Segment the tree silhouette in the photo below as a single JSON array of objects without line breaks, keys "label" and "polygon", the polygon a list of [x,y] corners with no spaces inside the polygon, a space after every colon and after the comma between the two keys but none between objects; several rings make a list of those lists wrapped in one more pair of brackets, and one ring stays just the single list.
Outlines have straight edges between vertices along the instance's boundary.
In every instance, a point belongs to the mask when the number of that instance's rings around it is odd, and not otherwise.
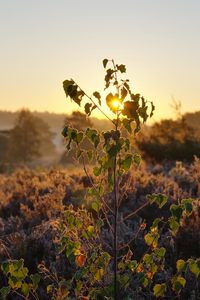
[{"label": "tree silhouette", "polygon": [[16,120],[14,128],[11,130],[10,135],[8,150],[8,157],[9,161],[14,162],[21,162],[25,163],[29,162],[38,157],[42,156],[44,149],[50,153],[54,147],[52,141],[51,142],[52,135],[47,124],[41,119],[37,117],[34,117],[30,111],[25,109],[22,109],[19,114]]}]

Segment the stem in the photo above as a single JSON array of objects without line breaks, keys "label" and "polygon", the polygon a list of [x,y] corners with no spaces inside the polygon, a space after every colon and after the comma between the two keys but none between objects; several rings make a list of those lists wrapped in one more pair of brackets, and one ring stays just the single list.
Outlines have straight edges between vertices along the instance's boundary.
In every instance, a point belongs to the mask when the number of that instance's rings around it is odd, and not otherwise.
[{"label": "stem", "polygon": [[118,288],[117,283],[117,222],[118,218],[117,197],[117,190],[116,173],[116,158],[115,156],[114,167],[114,241],[113,248],[114,254],[113,252],[114,260],[114,300],[117,300],[117,292]]},{"label": "stem", "polygon": [[[114,266],[114,300],[117,300],[118,298],[118,291],[117,272],[117,260],[118,252],[117,239],[117,235],[118,211],[118,190],[117,174],[117,155],[115,155],[114,162],[114,171],[113,169],[114,175],[114,229],[113,248]],[[117,121],[115,125],[115,131],[119,130],[118,129],[118,114],[117,117]]]}]

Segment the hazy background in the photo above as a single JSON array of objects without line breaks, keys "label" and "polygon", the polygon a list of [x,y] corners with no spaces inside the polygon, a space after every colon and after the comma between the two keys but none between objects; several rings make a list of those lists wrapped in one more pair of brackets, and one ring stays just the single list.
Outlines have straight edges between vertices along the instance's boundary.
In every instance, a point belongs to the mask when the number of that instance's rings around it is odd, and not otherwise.
[{"label": "hazy background", "polygon": [[200,37],[199,33],[200,23],[200,2],[196,0],[170,0],[166,1],[156,0],[93,1],[89,0],[82,1],[52,0],[0,0],[0,37],[1,41],[0,54],[0,80],[1,84],[0,93],[0,110],[14,111],[26,106],[31,110],[69,113],[75,108],[66,99],[62,87],[62,80],[73,77],[80,85],[91,93],[95,90],[103,90],[103,76],[102,59],[106,57],[127,65],[127,73],[135,90],[154,102],[156,106],[155,120],[169,117],[173,114],[170,105],[172,97],[182,102],[183,112],[199,110],[200,79]]}]

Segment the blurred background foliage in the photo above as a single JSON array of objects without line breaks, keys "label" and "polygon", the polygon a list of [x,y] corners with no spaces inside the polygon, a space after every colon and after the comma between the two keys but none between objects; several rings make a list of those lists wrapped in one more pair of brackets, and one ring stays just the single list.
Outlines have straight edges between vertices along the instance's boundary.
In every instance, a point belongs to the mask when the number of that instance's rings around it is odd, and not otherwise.
[{"label": "blurred background foliage", "polygon": [[[64,143],[61,134],[62,129],[66,124],[79,130],[91,127],[101,130],[106,130],[110,129],[110,125],[108,121],[104,119],[91,118],[89,120],[85,115],[78,111],[74,111],[71,115],[63,114],[31,112],[27,109],[23,109],[17,112],[0,111],[0,171],[2,172],[22,165],[26,165],[30,167],[60,165],[65,165],[76,164],[73,153],[66,154]],[[144,159],[151,163],[161,163],[170,162],[175,164],[175,161],[180,161],[188,163],[193,161],[195,156],[200,157],[200,111],[192,113],[181,114],[179,105],[176,103],[175,107],[176,119],[164,119],[149,126],[143,126],[141,133],[134,137],[131,142],[134,148],[137,148],[142,154]],[[86,148],[90,149],[90,144],[86,141],[84,141]]]}]

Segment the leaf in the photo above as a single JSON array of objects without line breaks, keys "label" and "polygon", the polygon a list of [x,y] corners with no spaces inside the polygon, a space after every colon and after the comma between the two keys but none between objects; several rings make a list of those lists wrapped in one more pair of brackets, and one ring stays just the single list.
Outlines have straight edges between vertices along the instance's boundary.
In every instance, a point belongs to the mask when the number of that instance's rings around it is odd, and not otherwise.
[{"label": "leaf", "polygon": [[103,67],[106,68],[108,61],[108,59],[104,59],[103,62]]},{"label": "leaf", "polygon": [[93,173],[95,176],[99,176],[101,173],[102,168],[100,167],[94,167],[93,169]]},{"label": "leaf", "polygon": [[121,99],[124,100],[127,95],[127,93],[128,93],[126,88],[124,87],[122,87],[121,91],[120,89],[121,95]]},{"label": "leaf", "polygon": [[160,284],[155,284],[154,288],[153,289],[154,295],[156,298],[160,297],[164,297],[166,292],[166,284],[164,283]]},{"label": "leaf", "polygon": [[190,259],[188,260],[189,264],[189,267],[191,272],[197,277],[200,275],[200,264],[199,260],[196,261],[192,259]]},{"label": "leaf", "polygon": [[155,249],[155,253],[157,257],[158,255],[158,258],[164,258],[164,257],[166,253],[166,249],[164,247],[160,247],[162,248]]},{"label": "leaf", "polygon": [[172,217],[169,219],[169,225],[174,235],[177,233],[180,226],[179,222],[177,222],[176,218]]},{"label": "leaf", "polygon": [[130,276],[125,274],[123,275],[121,275],[120,278],[120,285],[123,289],[124,290],[125,288],[125,291],[128,287],[130,283]]},{"label": "leaf", "polygon": [[102,277],[104,273],[104,271],[101,267],[100,269],[98,269],[94,277],[95,280],[97,281],[101,280]]},{"label": "leaf", "polygon": [[95,91],[93,94],[94,97],[98,99],[99,105],[101,105],[101,96],[99,92]]},{"label": "leaf", "polygon": [[129,133],[132,133],[131,124],[132,120],[127,119],[123,119],[123,121],[122,121],[125,128]]},{"label": "leaf", "polygon": [[92,209],[98,213],[99,211],[99,204],[97,202],[93,202],[92,205]]},{"label": "leaf", "polygon": [[151,104],[151,108],[150,119],[153,115],[153,113],[155,109],[155,107],[152,101]]},{"label": "leaf", "polygon": [[151,204],[156,203],[159,207],[160,208],[161,208],[166,204],[168,199],[167,196],[159,193],[160,194],[152,194],[147,195],[147,199],[149,200]]},{"label": "leaf", "polygon": [[135,163],[139,166],[139,165],[141,161],[141,155],[136,153],[135,155],[134,153],[133,159]]},{"label": "leaf", "polygon": [[93,156],[93,152],[90,150],[88,151],[87,152],[87,156],[89,160],[90,162]]},{"label": "leaf", "polygon": [[91,113],[91,109],[92,103],[86,103],[84,107],[85,111],[85,113],[89,116]]},{"label": "leaf", "polygon": [[77,266],[82,267],[85,265],[86,259],[86,255],[85,254],[81,254],[77,256],[76,257],[75,261]]},{"label": "leaf", "polygon": [[65,126],[62,131],[62,133],[63,137],[67,137],[68,135],[68,128],[69,127]]},{"label": "leaf", "polygon": [[23,283],[21,289],[22,293],[26,296],[30,295],[29,294],[30,289],[28,284],[27,283]]},{"label": "leaf", "polygon": [[126,71],[126,66],[122,64],[120,65],[116,65],[117,69],[122,73],[125,73]]},{"label": "leaf", "polygon": [[152,231],[154,232],[147,233],[144,237],[145,241],[148,246],[152,246],[153,248],[157,247],[158,242],[159,234],[157,231],[157,230]]},{"label": "leaf", "polygon": [[179,294],[181,290],[185,285],[186,283],[186,281],[182,276],[178,275],[180,276],[175,276],[172,280],[172,287],[173,291]]},{"label": "leaf", "polygon": [[9,262],[8,261],[4,261],[1,265],[1,269],[5,275],[8,275],[9,271]]},{"label": "leaf", "polygon": [[180,259],[176,262],[176,267],[178,272],[181,272],[185,270],[186,266],[186,262],[184,260]]},{"label": "leaf", "polygon": [[63,86],[66,96],[68,97],[69,96],[69,92],[74,83],[74,81],[72,80],[66,80],[63,82]]},{"label": "leaf", "polygon": [[94,144],[94,145],[96,149],[100,141],[99,135],[97,131],[97,130],[89,128],[87,128],[86,133],[86,135],[90,141]]},{"label": "leaf", "polygon": [[182,209],[181,205],[172,204],[170,207],[170,212],[171,210],[172,215],[176,220],[179,224],[180,221],[182,216],[183,211],[183,207]]},{"label": "leaf", "polygon": [[8,282],[8,283],[12,289],[16,289],[21,288],[22,284],[22,281],[17,279],[16,277],[12,276],[10,276]]},{"label": "leaf", "polygon": [[77,144],[80,144],[81,140],[82,142],[83,136],[83,132],[78,132],[76,136],[76,140]]},{"label": "leaf", "polygon": [[116,108],[112,107],[114,106],[112,105],[115,98],[115,96],[111,93],[109,93],[106,97],[106,103],[108,107],[109,107],[111,111],[116,112]]},{"label": "leaf", "polygon": [[122,111],[122,113],[123,115],[128,117],[129,118],[136,118],[137,116],[137,109],[139,108],[139,104],[135,102],[131,101],[127,101],[125,102],[124,103],[124,107]]},{"label": "leaf", "polygon": [[30,277],[32,281],[34,289],[37,289],[38,287],[38,285],[41,279],[41,275],[37,273],[33,274],[31,274]]},{"label": "leaf", "polygon": [[51,293],[53,290],[53,284],[51,284],[47,286],[47,293]]},{"label": "leaf", "polygon": [[124,171],[128,171],[130,168],[132,161],[132,155],[130,154],[126,154],[125,159],[121,162],[121,166]]},{"label": "leaf", "polygon": [[193,208],[192,201],[193,203],[193,200],[189,198],[190,199],[183,199],[181,202],[181,203],[183,206],[186,212],[187,216],[190,216],[192,212]]},{"label": "leaf", "polygon": [[2,298],[0,299],[5,300],[6,300],[8,295],[9,295],[9,294],[11,290],[10,286],[5,286],[7,287],[3,287],[0,289],[0,293]]}]

